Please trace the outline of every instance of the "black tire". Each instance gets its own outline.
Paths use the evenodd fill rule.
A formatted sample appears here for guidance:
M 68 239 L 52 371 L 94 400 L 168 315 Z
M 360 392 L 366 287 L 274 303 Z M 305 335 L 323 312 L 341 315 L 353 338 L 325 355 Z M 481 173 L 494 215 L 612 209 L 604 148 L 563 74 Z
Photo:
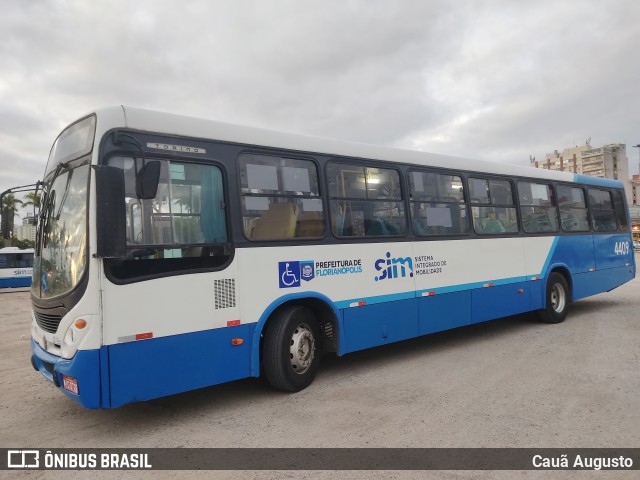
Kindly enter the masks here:
M 288 392 L 296 392 L 302 390 L 311 384 L 319 367 L 321 353 L 320 332 L 317 320 L 311 310 L 302 306 L 290 306 L 277 311 L 267 325 L 265 330 L 263 342 L 263 368 L 267 381 L 273 388 Z
M 563 275 L 557 272 L 552 272 L 548 279 L 546 289 L 546 297 L 545 308 L 536 312 L 539 320 L 545 323 L 557 324 L 563 322 L 567 315 L 571 299 L 571 293 L 567 281 Z

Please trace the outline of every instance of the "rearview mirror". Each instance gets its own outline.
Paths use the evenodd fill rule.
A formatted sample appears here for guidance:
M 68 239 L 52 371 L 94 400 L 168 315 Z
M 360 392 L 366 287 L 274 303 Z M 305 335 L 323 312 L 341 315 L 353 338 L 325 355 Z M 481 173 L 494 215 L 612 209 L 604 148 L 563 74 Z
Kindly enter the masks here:
M 145 162 L 141 169 L 136 175 L 136 194 L 139 199 L 144 199 L 148 200 L 156 197 L 159 182 L 161 167 L 161 162 L 156 160 Z
M 96 226 L 97 240 L 96 256 L 104 258 L 124 258 L 126 251 L 126 212 L 124 186 L 124 173 L 122 169 L 110 166 L 94 166 L 96 187 L 96 212 L 97 222 Z

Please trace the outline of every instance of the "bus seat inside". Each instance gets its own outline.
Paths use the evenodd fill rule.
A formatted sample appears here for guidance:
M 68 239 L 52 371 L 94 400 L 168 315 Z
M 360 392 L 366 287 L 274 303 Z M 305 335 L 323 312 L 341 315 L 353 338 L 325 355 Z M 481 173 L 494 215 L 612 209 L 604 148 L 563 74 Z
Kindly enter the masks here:
M 296 228 L 298 213 L 298 207 L 292 203 L 272 203 L 267 211 L 258 218 L 251 233 L 252 240 L 268 240 L 294 238 L 296 232 Z
M 297 222 L 296 237 L 301 238 L 310 238 L 323 236 L 324 226 L 323 216 L 321 212 L 312 211 L 310 212 L 304 212 L 299 215 Z

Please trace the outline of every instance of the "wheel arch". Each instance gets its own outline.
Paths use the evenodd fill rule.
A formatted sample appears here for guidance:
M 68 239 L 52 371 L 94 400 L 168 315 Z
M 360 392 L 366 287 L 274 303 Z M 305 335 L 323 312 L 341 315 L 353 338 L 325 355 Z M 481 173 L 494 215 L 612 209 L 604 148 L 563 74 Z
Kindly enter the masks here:
M 262 334 L 267 324 L 273 317 L 276 312 L 289 306 L 305 306 L 316 314 L 322 337 L 323 351 L 337 351 L 339 334 L 339 312 L 329 298 L 317 292 L 301 292 L 286 295 L 277 299 L 268 306 L 260 317 L 253 332 L 251 355 L 251 376 L 256 377 L 260 376 L 260 365 L 262 354 Z
M 547 273 L 546 278 L 548 279 L 551 273 L 556 272 L 560 274 L 564 277 L 567 282 L 569 289 L 569 301 L 574 301 L 572 300 L 573 294 L 573 277 L 570 270 L 568 266 L 564 264 L 556 264 L 551 266 Z

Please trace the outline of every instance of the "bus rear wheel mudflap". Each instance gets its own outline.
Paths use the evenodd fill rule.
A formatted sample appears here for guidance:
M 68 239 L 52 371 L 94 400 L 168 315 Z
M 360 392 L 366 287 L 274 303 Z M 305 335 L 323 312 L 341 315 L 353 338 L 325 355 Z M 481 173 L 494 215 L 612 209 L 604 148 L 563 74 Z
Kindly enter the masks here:
M 265 328 L 263 343 L 263 370 L 269 384 L 276 389 L 289 392 L 297 392 L 311 384 L 318 370 L 321 354 L 321 336 L 317 319 L 311 310 L 303 306 L 287 306 L 275 312 Z
M 571 293 L 565 276 L 555 270 L 549 276 L 547 283 L 545 297 L 545 308 L 541 309 L 536 312 L 539 320 L 545 323 L 560 323 L 564 321 L 567 315 L 571 297 Z

